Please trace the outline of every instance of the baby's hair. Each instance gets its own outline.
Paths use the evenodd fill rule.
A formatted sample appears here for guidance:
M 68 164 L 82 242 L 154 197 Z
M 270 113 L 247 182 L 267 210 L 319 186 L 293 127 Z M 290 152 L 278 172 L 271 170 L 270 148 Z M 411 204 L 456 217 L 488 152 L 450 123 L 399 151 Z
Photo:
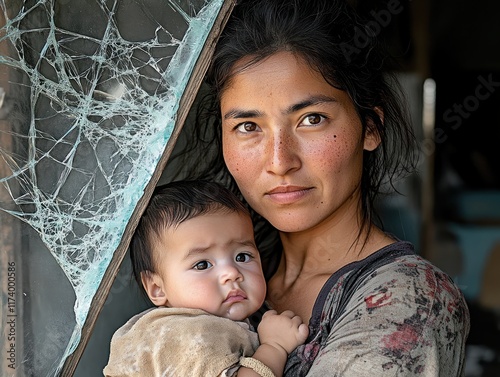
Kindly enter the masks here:
M 141 277 L 141 272 L 155 272 L 155 265 L 152 251 L 155 243 L 166 228 L 174 228 L 185 221 L 201 215 L 215 213 L 222 211 L 243 213 L 249 215 L 249 211 L 241 201 L 229 190 L 217 183 L 200 180 L 186 181 L 188 180 L 169 183 L 156 188 L 146 209 L 139 222 L 130 244 L 130 253 L 134 278 L 142 288 Z

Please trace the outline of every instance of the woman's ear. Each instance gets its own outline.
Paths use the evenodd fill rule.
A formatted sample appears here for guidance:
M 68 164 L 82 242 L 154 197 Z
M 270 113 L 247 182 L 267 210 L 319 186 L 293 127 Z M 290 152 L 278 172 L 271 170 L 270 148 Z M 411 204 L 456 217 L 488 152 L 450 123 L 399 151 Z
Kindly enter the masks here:
M 380 135 L 378 130 L 372 119 L 368 119 L 364 137 L 364 150 L 368 151 L 372 151 L 376 149 L 379 145 L 381 141 Z M 374 110 L 379 117 L 382 125 L 384 123 L 384 115 L 382 109 L 378 107 L 375 107 Z
M 157 274 L 150 271 L 141 271 L 141 278 L 142 284 L 149 298 L 155 306 L 166 306 L 167 302 L 167 297 L 165 292 L 163 279 Z

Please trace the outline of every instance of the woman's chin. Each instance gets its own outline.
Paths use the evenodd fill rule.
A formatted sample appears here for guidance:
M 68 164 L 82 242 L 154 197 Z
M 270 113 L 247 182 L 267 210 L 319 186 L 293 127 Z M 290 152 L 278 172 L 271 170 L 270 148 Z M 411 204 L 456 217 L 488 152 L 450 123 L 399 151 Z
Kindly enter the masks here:
M 304 231 L 314 226 L 313 220 L 308 220 L 308 218 L 300 214 L 289 213 L 278 216 L 274 215 L 267 218 L 268 220 L 278 231 L 286 233 L 294 233 Z

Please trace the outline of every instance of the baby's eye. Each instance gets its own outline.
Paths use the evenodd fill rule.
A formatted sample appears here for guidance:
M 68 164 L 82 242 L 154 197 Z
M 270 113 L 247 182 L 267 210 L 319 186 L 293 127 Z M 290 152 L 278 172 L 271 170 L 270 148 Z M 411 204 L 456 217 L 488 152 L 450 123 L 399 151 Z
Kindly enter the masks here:
M 303 119 L 302 124 L 306 126 L 313 126 L 322 123 L 325 118 L 325 117 L 319 114 L 309 114 Z
M 240 253 L 235 257 L 236 262 L 247 262 L 251 260 L 252 256 L 250 254 L 246 253 Z
M 211 267 L 213 265 L 210 262 L 206 261 L 200 261 L 195 264 L 193 268 L 196 270 L 205 270 Z
M 242 133 L 248 133 L 253 132 L 258 130 L 258 126 L 253 122 L 244 122 L 239 124 L 234 128 L 238 131 Z

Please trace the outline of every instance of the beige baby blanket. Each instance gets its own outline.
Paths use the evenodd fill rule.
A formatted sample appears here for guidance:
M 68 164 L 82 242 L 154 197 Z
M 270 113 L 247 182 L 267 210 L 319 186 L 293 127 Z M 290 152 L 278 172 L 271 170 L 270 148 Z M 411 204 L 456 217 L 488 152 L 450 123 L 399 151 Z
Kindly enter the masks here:
M 223 371 L 237 364 L 240 356 L 252 356 L 258 346 L 258 338 L 256 333 L 249 330 L 248 325 L 212 315 L 202 310 L 160 307 L 147 310 L 133 317 L 123 326 L 115 332 L 111 341 L 109 362 L 103 371 L 106 377 L 143 377 L 168 376 L 183 377 L 187 376 L 200 377 L 220 376 Z

